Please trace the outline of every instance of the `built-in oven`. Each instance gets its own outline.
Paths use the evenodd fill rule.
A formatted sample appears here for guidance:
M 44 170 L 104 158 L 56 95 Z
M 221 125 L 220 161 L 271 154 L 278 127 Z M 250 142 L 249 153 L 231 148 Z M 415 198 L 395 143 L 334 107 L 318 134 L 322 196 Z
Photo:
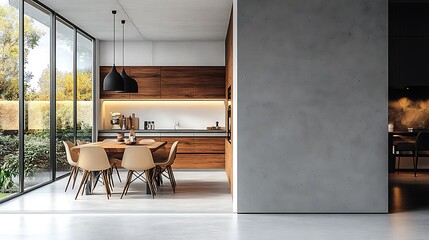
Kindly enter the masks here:
M 231 95 L 231 86 L 228 87 L 227 96 L 227 119 L 226 128 L 227 136 L 226 136 L 228 141 L 231 143 L 231 133 L 232 117 L 232 113 L 231 100 L 232 102 Z

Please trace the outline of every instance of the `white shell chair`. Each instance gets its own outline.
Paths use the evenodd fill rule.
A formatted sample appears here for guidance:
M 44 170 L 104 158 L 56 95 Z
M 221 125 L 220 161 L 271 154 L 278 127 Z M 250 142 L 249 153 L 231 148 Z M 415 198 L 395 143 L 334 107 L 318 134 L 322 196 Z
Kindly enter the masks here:
M 168 157 L 165 145 L 159 149 L 152 153 L 153 157 L 155 163 L 161 162 L 165 162 L 168 158 Z M 139 141 L 139 144 L 147 144 L 153 143 L 157 142 L 153 139 L 143 139 Z
M 101 172 L 101 173 L 106 191 L 107 199 L 111 194 L 109 174 L 109 169 L 112 169 L 108 159 L 107 155 L 105 151 L 102 147 L 96 146 L 83 146 L 80 150 L 80 152 L 77 166 L 85 171 L 83 176 L 77 193 L 75 198 L 76 200 L 82 188 L 82 195 L 84 190 L 83 191 L 82 187 L 87 184 L 90 174 L 94 172 Z M 91 183 L 95 186 L 95 182 Z
M 122 154 L 118 153 L 120 154 L 110 154 L 110 156 L 108 156 L 110 164 L 111 164 L 112 168 L 114 168 L 116 171 L 119 181 L 122 182 L 118 169 L 121 165 L 121 160 Z M 114 143 L 118 141 L 116 139 L 108 138 L 109 139 L 105 139 L 101 142 L 110 142 Z M 114 184 L 112 176 L 112 172 L 110 172 L 110 176 L 112 180 L 112 186 L 114 186 Z
M 151 151 L 146 147 L 137 146 L 135 147 L 129 147 L 125 149 L 122 162 L 122 167 L 123 167 L 129 170 L 128 173 L 126 183 L 124 187 L 123 192 L 121 196 L 121 200 L 127 193 L 131 183 L 138 178 L 140 178 L 140 176 L 133 180 L 132 178 L 135 171 L 145 172 L 144 173 L 146 177 L 146 181 L 149 186 L 152 196 L 154 199 L 155 191 L 155 187 L 152 180 L 153 179 L 152 175 L 154 172 L 155 165 L 153 159 Z
M 177 149 L 179 141 L 175 141 L 172 146 L 170 150 L 170 152 L 167 161 L 158 163 L 159 162 L 155 163 L 156 167 L 156 171 L 155 175 L 157 178 L 161 178 L 161 174 L 163 175 L 169 179 L 174 193 L 175 193 L 176 186 L 176 182 L 171 165 L 173 164 L 176 158 Z M 168 176 L 165 176 L 163 172 L 167 171 Z M 159 181 L 161 179 L 158 179 L 158 183 Z
M 78 157 L 76 153 L 71 151 L 71 148 L 75 146 L 74 145 L 72 142 L 68 141 L 63 141 L 64 146 L 67 160 L 71 167 L 69 177 L 65 190 L 65 192 L 67 191 L 71 178 L 75 179 L 73 180 L 72 189 L 74 189 L 75 184 L 77 176 L 79 172 L 79 168 L 77 165 Z

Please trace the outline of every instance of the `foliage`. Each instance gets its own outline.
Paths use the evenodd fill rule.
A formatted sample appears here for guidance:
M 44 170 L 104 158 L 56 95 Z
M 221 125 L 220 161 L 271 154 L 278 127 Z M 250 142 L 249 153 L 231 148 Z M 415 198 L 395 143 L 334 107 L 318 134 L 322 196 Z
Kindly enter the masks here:
M 13 155 L 17 153 L 18 149 L 18 138 L 17 133 L 14 135 L 10 134 L 10 135 L 3 132 L 3 134 L 0 134 L 0 166 L 4 160 L 5 157 L 9 155 Z
M 0 134 L 0 167 L 1 165 L 0 172 L 0 192 L 12 192 L 16 190 L 16 187 L 12 180 L 17 174 L 18 172 L 13 165 L 11 169 L 9 163 L 14 164 L 18 159 L 18 137 L 15 135 L 8 135 Z
M 1 60 L 0 69 L 0 99 L 17 100 L 18 98 L 18 92 L 19 84 L 18 86 L 19 72 L 19 22 L 17 10 L 10 6 L 0 6 L 0 31 L 2 34 L 0 37 L 0 56 Z M 28 62 L 29 49 L 33 49 L 37 46 L 40 39 L 43 35 L 41 31 L 34 27 L 33 22 L 30 18 L 26 17 L 24 20 L 24 63 Z M 33 76 L 30 72 L 25 72 L 24 77 L 25 84 L 29 92 L 34 91 L 29 88 L 29 82 Z
M 28 178 L 33 176 L 37 171 L 47 169 L 49 168 L 49 139 L 46 132 L 41 132 L 34 135 L 32 134 L 26 134 L 24 137 L 25 143 L 24 166 L 24 176 Z M 14 187 L 13 178 L 17 176 L 19 172 L 19 158 L 17 142 L 17 136 L 8 136 L 0 135 L 0 143 L 5 150 L 0 156 L 4 158 L 0 161 L 1 165 L 2 179 L 0 179 L 0 191 L 5 192 L 11 191 Z M 13 147 L 8 147 L 3 144 L 13 143 Z
M 50 156 L 49 151 L 49 131 L 32 131 L 25 135 L 24 136 L 25 143 L 24 156 L 24 177 L 29 178 L 34 176 L 37 172 L 49 170 L 49 160 Z M 8 135 L 3 132 L 0 136 L 0 192 L 13 192 L 18 189 L 12 179 L 18 176 L 19 168 L 18 139 L 17 135 Z M 66 159 L 64 146 L 63 146 L 62 141 L 69 140 L 73 141 L 73 129 L 57 129 L 56 150 L 57 169 L 62 170 L 66 170 L 69 166 Z M 78 133 L 82 140 L 90 140 L 91 136 L 91 131 L 87 129 L 85 130 L 79 130 Z
M 19 157 L 17 129 L 18 117 L 16 113 L 19 95 L 19 67 L 19 21 L 17 9 L 9 6 L 0 6 L 0 100 L 4 100 L 0 106 L 0 118 L 2 118 L 0 129 L 10 129 L 6 131 L 0 131 L 0 192 L 12 192 L 17 190 L 14 180 L 18 176 L 19 166 Z M 49 128 L 49 123 L 43 119 L 49 119 L 50 109 L 49 103 L 43 102 L 50 99 L 50 73 L 48 65 L 38 80 L 38 86 L 33 88 L 30 84 L 30 80 L 35 76 L 29 71 L 24 72 L 25 101 L 31 101 L 24 104 L 25 117 L 24 121 L 26 128 L 21 130 L 25 132 L 24 139 L 25 143 L 24 154 L 24 174 L 26 178 L 33 177 L 37 172 L 49 170 L 50 146 L 50 140 L 49 131 L 43 130 L 32 130 L 39 128 Z M 56 153 L 57 169 L 68 169 L 68 164 L 66 160 L 64 147 L 61 141 L 68 140 L 74 141 L 73 128 L 73 74 L 69 72 L 58 72 L 56 74 L 57 126 Z M 28 57 L 30 50 L 36 48 L 44 34 L 41 30 L 37 29 L 30 17 L 24 17 L 24 64 L 28 64 Z M 92 69 L 79 69 L 77 76 L 77 101 L 92 101 Z M 78 114 L 82 117 L 76 125 L 79 139 L 86 140 L 91 140 L 91 125 L 88 120 L 90 115 L 86 114 L 89 105 L 83 104 L 78 107 Z M 78 56 L 87 59 L 91 55 Z M 8 131 L 14 129 L 16 131 Z
M 59 101 L 73 100 L 74 81 L 72 72 L 66 72 L 56 71 L 56 100 Z M 87 69 L 78 72 L 77 75 L 77 101 L 92 101 L 92 69 Z M 49 88 L 50 80 L 50 72 L 49 68 L 43 69 L 43 71 L 39 79 L 38 84 L 40 90 L 37 95 L 35 99 L 40 100 L 49 100 L 50 92 L 49 94 L 50 86 Z
M 16 191 L 16 187 L 12 180 L 13 176 L 10 175 L 10 172 L 4 171 L 3 169 L 1 170 L 0 171 L 0 193 L 12 192 Z

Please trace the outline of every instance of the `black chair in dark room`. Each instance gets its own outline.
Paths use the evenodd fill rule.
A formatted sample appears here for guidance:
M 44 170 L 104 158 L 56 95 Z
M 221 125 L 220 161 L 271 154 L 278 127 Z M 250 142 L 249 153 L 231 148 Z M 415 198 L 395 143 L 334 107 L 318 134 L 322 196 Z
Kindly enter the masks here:
M 421 131 L 417 136 L 416 142 L 415 145 L 415 158 L 414 171 L 414 175 L 416 176 L 418 165 L 419 156 L 420 157 L 429 157 L 429 131 Z
M 397 172 L 399 175 L 400 169 L 401 157 L 408 157 L 412 158 L 413 164 L 414 169 L 415 167 L 415 142 L 413 141 L 400 141 L 402 142 L 397 142 L 394 146 L 394 155 L 396 160 L 397 158 Z

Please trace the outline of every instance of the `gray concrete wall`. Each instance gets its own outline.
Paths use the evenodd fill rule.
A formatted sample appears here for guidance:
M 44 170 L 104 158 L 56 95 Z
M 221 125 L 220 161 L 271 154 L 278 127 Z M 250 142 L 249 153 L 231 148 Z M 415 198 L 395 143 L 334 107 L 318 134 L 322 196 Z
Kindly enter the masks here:
M 237 111 L 238 116 L 237 201 L 239 213 L 252 212 L 387 212 L 387 84 L 387 0 L 238 0 L 238 46 Z

